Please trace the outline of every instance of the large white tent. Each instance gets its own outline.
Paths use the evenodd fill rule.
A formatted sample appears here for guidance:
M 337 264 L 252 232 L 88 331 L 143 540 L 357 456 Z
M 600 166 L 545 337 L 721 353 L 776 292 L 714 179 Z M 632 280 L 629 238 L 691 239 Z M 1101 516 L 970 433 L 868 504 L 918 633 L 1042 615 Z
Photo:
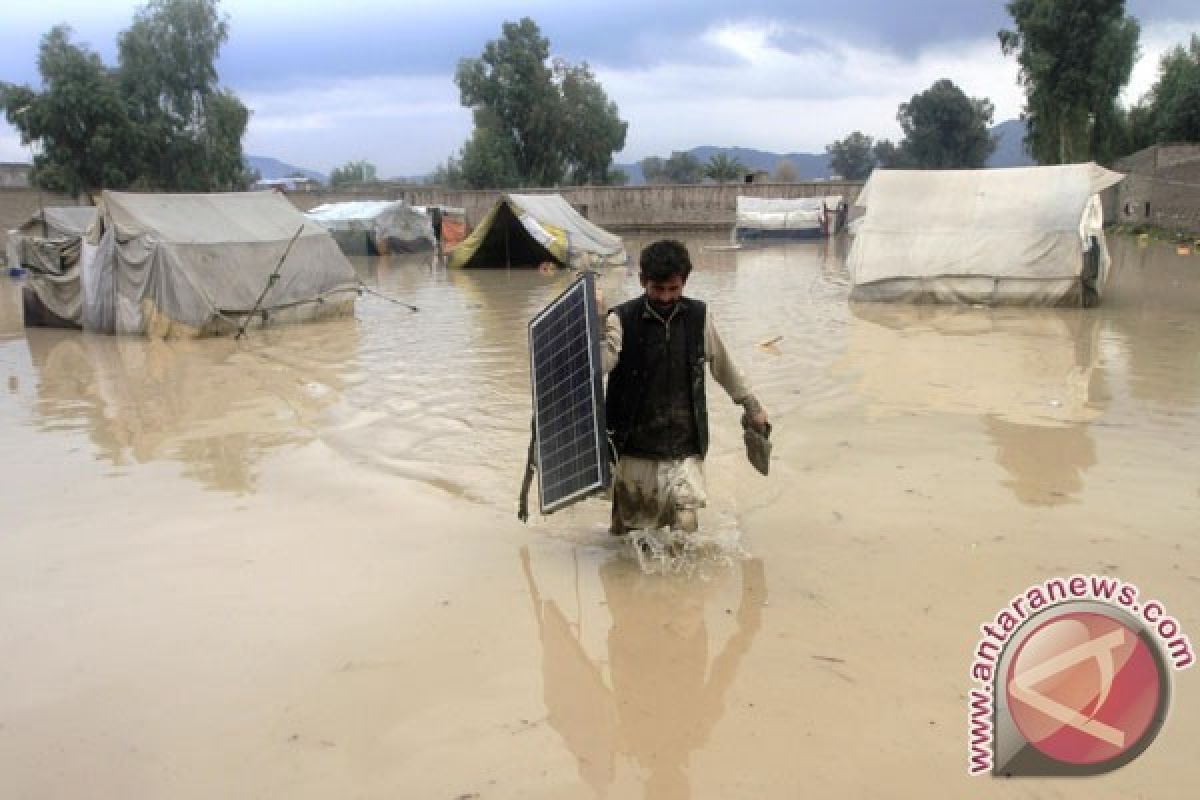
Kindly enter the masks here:
M 141 333 L 156 337 L 209 335 L 236 331 L 244 322 L 297 321 L 352 312 L 359 285 L 355 272 L 327 231 L 304 217 L 284 196 L 271 192 L 196 194 L 139 194 L 105 191 L 98 206 L 98 220 L 88 233 L 78 265 L 64 275 L 31 275 L 32 311 L 50 312 L 40 319 L 27 313 L 27 324 L 46 322 L 71 325 L 102 333 Z
M 1090 163 L 1059 166 L 976 170 L 874 170 L 855 203 L 866 211 L 855 227 L 855 238 L 847 261 L 854 280 L 850 299 L 865 300 L 1047 306 L 1088 305 L 1098 301 L 1106 281 L 1110 261 L 1104 239 L 1100 192 L 1120 181 L 1124 176 Z

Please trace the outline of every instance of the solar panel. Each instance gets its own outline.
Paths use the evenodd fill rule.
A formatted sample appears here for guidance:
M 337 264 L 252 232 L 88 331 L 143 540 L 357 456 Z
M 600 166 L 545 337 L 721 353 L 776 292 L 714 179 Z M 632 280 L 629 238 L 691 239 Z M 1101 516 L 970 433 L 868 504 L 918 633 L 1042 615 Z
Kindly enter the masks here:
M 585 271 L 582 276 L 529 322 L 529 337 L 535 434 L 535 452 L 539 484 L 540 507 L 543 515 L 559 510 L 609 485 L 610 475 L 603 397 L 603 373 L 600 352 L 600 322 L 594 300 L 595 276 Z

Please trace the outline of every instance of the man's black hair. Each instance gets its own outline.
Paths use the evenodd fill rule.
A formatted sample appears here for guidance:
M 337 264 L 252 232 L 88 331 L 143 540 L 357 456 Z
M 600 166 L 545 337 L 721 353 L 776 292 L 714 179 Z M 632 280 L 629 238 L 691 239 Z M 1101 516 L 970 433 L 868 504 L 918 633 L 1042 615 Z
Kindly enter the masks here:
M 654 242 L 642 249 L 640 256 L 640 268 L 641 276 L 645 281 L 662 282 L 676 275 L 686 281 L 692 269 L 692 264 L 686 247 L 681 241 L 668 239 Z

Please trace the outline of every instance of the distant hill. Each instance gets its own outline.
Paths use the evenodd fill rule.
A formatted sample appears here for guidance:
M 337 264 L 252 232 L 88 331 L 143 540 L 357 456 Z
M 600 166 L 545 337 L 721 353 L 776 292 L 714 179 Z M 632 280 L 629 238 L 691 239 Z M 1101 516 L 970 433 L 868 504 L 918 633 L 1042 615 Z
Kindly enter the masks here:
M 323 183 L 328 183 L 327 176 L 318 172 L 286 163 L 274 158 L 250 155 L 245 155 L 244 160 L 249 169 L 258 171 L 262 180 L 276 180 L 286 178 L 298 173 Z
M 1026 132 L 1026 125 L 1021 119 L 1012 119 L 998 124 L 990 129 L 992 134 L 998 138 L 997 148 L 987 162 L 987 166 L 995 168 L 1002 167 L 1033 166 L 1037 164 L 1029 154 L 1023 142 Z
M 689 152 L 701 163 L 707 163 L 715 154 L 724 153 L 731 158 L 736 158 L 751 171 L 764 170 L 773 175 L 779 162 L 786 159 L 796 167 L 801 180 L 817 180 L 829 178 L 831 173 L 829 156 L 825 154 L 797 153 L 780 154 L 741 147 L 719 147 L 706 145 L 693 148 Z M 1019 118 L 1000 123 L 989 130 L 998 138 L 998 145 L 986 166 L 990 168 L 1021 166 L 1031 166 L 1036 164 L 1024 148 L 1025 124 Z M 629 184 L 634 185 L 646 183 L 639 163 L 627 164 L 615 164 L 615 168 L 625 171 L 629 178 Z

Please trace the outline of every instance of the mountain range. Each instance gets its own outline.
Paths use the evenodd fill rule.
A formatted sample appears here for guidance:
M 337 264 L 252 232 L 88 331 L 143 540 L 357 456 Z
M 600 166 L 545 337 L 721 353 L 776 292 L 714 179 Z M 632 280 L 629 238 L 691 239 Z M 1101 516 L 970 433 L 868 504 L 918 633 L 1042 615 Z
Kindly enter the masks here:
M 247 166 L 252 172 L 256 170 L 262 180 L 277 180 L 290 177 L 294 177 L 298 174 L 319 181 L 324 184 L 328 182 L 328 176 L 316 171 L 286 163 L 275 158 L 251 155 L 245 155 L 244 160 Z
M 827 180 L 832 173 L 829 154 L 795 153 L 780 154 L 748 148 L 736 147 L 699 146 L 687 151 L 703 164 L 719 153 L 735 158 L 751 171 L 765 171 L 773 175 L 780 161 L 789 160 L 796 169 L 801 180 Z M 1026 126 L 1022 120 L 1011 119 L 994 126 L 988 130 L 997 139 L 997 147 L 986 163 L 987 168 L 1030 166 L 1037 164 L 1029 155 L 1024 145 Z M 639 185 L 645 182 L 640 163 L 613 165 L 629 175 L 629 185 Z
M 752 171 L 763 170 L 773 175 L 780 161 L 788 160 L 796 167 L 800 180 L 824 180 L 831 175 L 829 154 L 795 153 L 781 154 L 748 148 L 704 145 L 687 151 L 703 164 L 719 153 L 735 158 Z M 997 140 L 997 147 L 985 165 L 990 168 L 1031 166 L 1036 163 L 1029 155 L 1024 145 L 1025 123 L 1018 119 L 1011 119 L 993 126 L 990 131 Z M 245 159 L 249 168 L 258 172 L 263 180 L 281 179 L 301 174 L 327 184 L 328 177 L 320 172 L 292 165 L 270 157 L 246 155 Z M 628 174 L 630 186 L 644 184 L 645 180 L 639 163 L 613 165 Z M 413 182 L 420 179 L 408 178 Z

